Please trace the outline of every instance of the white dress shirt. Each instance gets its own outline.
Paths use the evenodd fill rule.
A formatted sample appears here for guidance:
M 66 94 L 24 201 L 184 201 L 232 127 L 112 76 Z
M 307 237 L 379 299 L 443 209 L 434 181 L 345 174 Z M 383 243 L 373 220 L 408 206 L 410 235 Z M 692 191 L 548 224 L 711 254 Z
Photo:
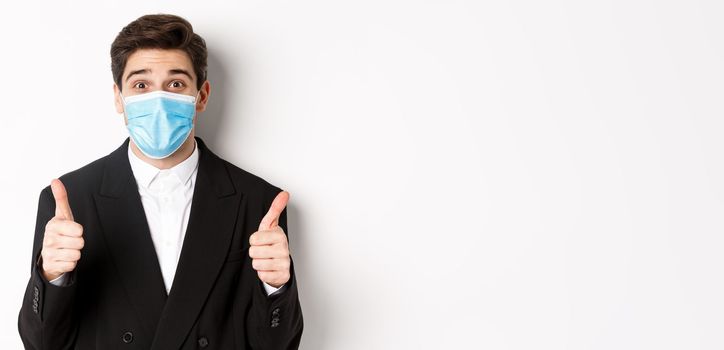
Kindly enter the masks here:
M 129 143 L 128 156 L 131 168 L 136 181 L 152 239 L 158 259 L 167 294 L 172 286 L 188 223 L 199 164 L 199 150 L 194 140 L 194 151 L 187 159 L 169 169 L 159 169 L 141 159 L 133 153 Z M 66 285 L 65 274 L 49 282 L 55 285 Z M 281 289 L 262 283 L 268 295 Z

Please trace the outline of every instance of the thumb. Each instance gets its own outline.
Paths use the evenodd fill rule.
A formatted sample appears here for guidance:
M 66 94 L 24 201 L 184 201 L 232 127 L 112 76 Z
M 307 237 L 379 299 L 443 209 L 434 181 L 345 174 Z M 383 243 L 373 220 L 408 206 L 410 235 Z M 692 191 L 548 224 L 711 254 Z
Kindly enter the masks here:
M 67 193 L 65 187 L 62 182 L 58 179 L 53 179 L 51 182 L 51 189 L 56 203 L 55 216 L 63 219 L 73 220 L 73 216 L 68 200 Z
M 268 230 L 277 226 L 279 218 L 282 212 L 286 206 L 288 202 L 289 198 L 289 193 L 286 191 L 282 191 L 276 196 L 271 205 L 269 211 L 265 215 L 262 220 L 259 226 L 259 230 Z

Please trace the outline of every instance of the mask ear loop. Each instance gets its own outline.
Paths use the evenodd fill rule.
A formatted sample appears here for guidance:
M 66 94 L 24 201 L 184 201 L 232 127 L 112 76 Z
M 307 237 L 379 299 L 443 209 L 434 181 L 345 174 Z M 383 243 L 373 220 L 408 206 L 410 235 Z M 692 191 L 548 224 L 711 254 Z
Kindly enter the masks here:
M 194 105 L 194 117 L 192 118 L 196 119 L 197 117 L 196 107 L 201 90 L 199 90 L 195 98 Z M 192 130 L 195 130 L 196 128 L 196 127 L 195 123 L 192 123 Z M 198 147 L 198 144 L 197 146 L 196 141 L 194 138 L 194 148 Z
M 121 92 L 119 88 L 119 94 L 121 98 L 123 106 L 123 112 L 124 116 L 127 116 L 126 112 L 126 108 L 127 104 L 126 105 L 125 99 L 122 92 Z

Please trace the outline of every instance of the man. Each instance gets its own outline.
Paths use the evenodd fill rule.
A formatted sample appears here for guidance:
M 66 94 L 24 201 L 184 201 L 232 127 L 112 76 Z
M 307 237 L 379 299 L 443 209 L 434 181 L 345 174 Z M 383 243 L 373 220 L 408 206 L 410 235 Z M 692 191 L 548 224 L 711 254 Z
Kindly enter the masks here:
M 207 55 L 205 42 L 185 19 L 170 15 L 149 15 L 138 18 L 122 29 L 111 46 L 116 111 L 123 114 L 130 136 L 117 150 L 83 167 L 53 180 L 40 194 L 32 256 L 31 274 L 19 315 L 19 331 L 26 349 L 295 349 L 300 343 L 303 323 L 292 260 L 288 249 L 286 211 L 288 193 L 216 156 L 194 132 L 197 115 L 205 110 L 211 87 L 206 77 Z

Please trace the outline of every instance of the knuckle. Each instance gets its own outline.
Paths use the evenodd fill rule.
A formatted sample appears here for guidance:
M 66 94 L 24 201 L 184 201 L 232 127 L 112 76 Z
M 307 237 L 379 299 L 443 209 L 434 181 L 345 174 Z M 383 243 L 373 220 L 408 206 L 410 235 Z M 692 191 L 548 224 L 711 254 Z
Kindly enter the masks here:
M 53 266 L 47 270 L 55 275 L 58 275 L 69 271 L 67 269 L 65 266 L 66 265 L 56 265 L 54 266 Z
M 50 260 L 49 252 L 48 249 L 44 249 L 42 250 L 41 251 L 41 255 L 43 262 L 43 266 L 45 266 Z
M 79 236 L 82 231 L 82 226 L 74 222 L 70 221 L 64 226 L 63 231 L 66 235 Z
M 50 269 L 56 273 L 62 273 L 70 271 L 67 263 L 57 263 Z
M 54 235 L 50 234 L 46 234 L 44 237 L 44 247 L 54 247 L 57 241 Z
M 70 232 L 72 228 L 66 223 L 64 222 L 59 222 L 54 228 L 54 232 L 56 232 L 60 234 L 66 235 Z
M 255 233 L 254 233 L 250 236 L 249 241 L 250 245 L 256 245 L 256 244 L 258 240 L 258 235 Z
M 68 259 L 70 254 L 67 250 L 68 249 L 57 250 L 57 254 L 55 254 L 55 258 L 60 261 L 64 261 Z

